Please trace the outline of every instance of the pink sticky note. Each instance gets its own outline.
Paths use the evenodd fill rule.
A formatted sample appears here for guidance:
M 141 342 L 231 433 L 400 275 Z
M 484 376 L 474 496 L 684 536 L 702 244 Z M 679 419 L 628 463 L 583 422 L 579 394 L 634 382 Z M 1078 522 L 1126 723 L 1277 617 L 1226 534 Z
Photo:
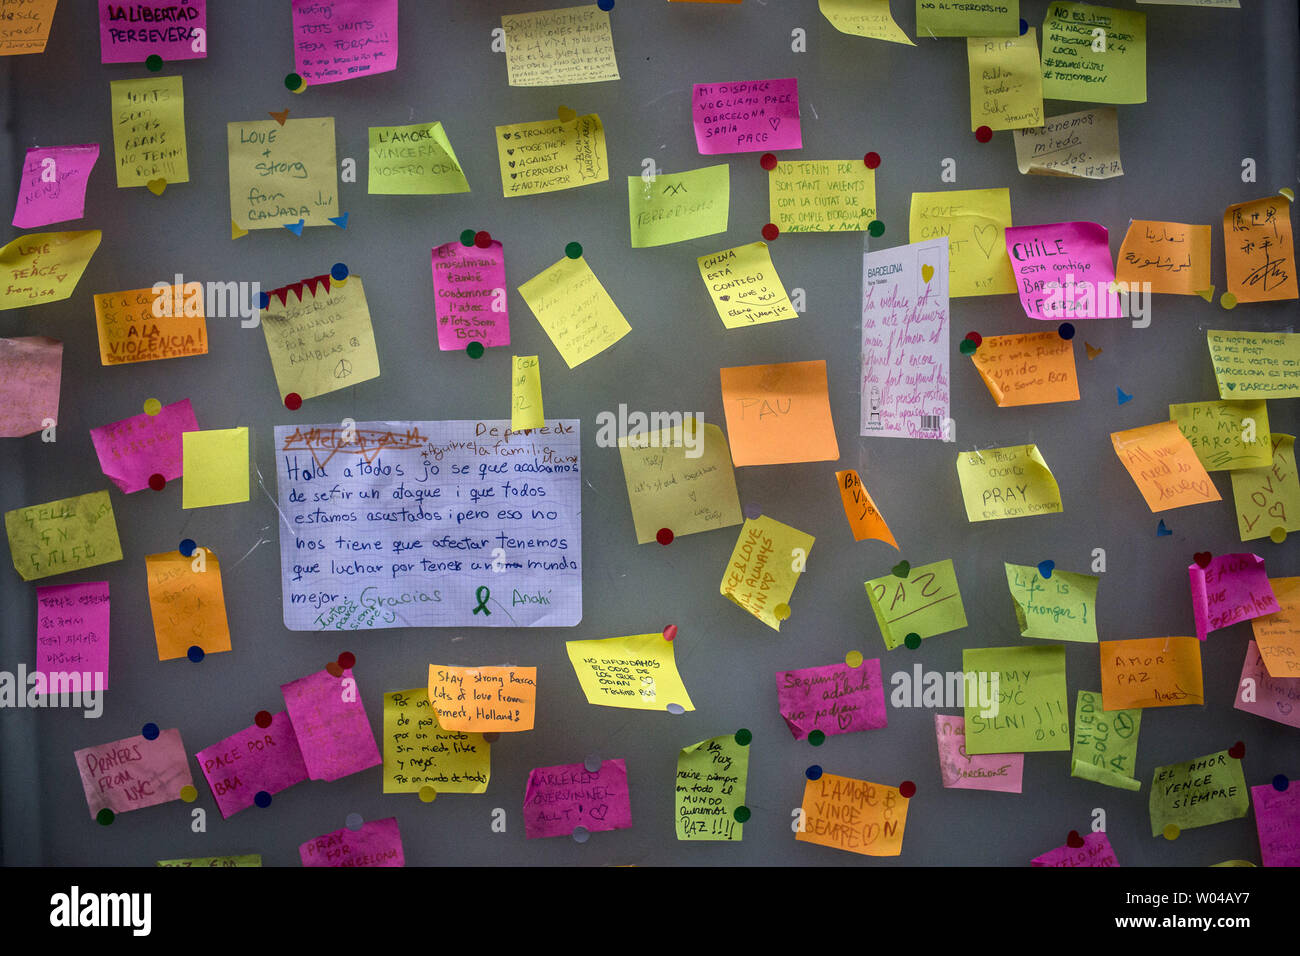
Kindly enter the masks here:
M 1115 278 L 1106 227 L 1090 222 L 1064 222 L 1047 224 L 1005 227 L 1005 242 L 1023 306 L 1028 317 L 1042 320 L 1081 319 L 1116 317 L 1121 314 L 1118 296 L 1111 292 L 1110 285 Z
M 1204 569 L 1194 563 L 1188 566 L 1193 608 L 1198 638 L 1204 641 L 1208 632 L 1230 626 L 1241 621 L 1275 613 L 1281 610 L 1267 577 L 1264 560 L 1257 555 L 1244 553 L 1213 556 Z
M 1105 833 L 1097 830 L 1082 837 L 1084 846 L 1075 848 L 1067 844 L 1055 848 L 1033 859 L 1031 865 L 1037 867 L 1118 867 L 1119 863 Z
M 72 146 L 33 148 L 27 150 L 20 177 L 19 192 L 12 225 L 25 230 L 82 218 L 88 178 L 100 154 L 98 143 Z
M 184 400 L 162 407 L 157 415 L 151 416 L 145 413 L 92 429 L 90 433 L 103 473 L 126 494 L 148 489 L 150 476 L 160 473 L 167 482 L 183 477 L 182 433 L 200 430 L 189 399 Z
M 0 338 L 0 438 L 22 437 L 42 430 L 47 419 L 57 424 L 61 378 L 62 343 L 54 338 L 35 337 Z
M 46 687 L 59 687 L 54 675 L 80 674 L 81 686 L 104 690 L 108 687 L 110 602 L 108 581 L 37 587 L 37 640 L 36 669 L 46 676 Z
M 309 778 L 292 724 L 286 712 L 275 713 L 268 727 L 262 728 L 254 724 L 197 753 L 196 758 L 224 819 L 254 804 L 257 793 L 263 791 L 272 795 Z
M 698 150 L 703 155 L 797 149 L 802 147 L 797 81 L 794 77 L 758 81 L 693 85 L 692 115 Z
M 1271 784 L 1259 785 L 1251 788 L 1251 799 L 1254 809 L 1261 852 L 1261 862 L 1264 867 L 1300 867 L 1300 782 L 1290 781 L 1286 789 L 1280 792 Z
M 303 866 L 316 867 L 403 867 L 405 863 L 400 833 L 396 817 L 365 822 L 359 830 L 341 829 L 319 836 L 300 845 L 300 856 Z
M 102 63 L 137 63 L 146 61 L 149 56 L 158 54 L 165 62 L 206 58 L 206 0 L 134 0 L 128 3 L 99 0 L 99 13 Z
M 505 292 L 506 284 L 502 242 L 493 239 L 488 247 L 464 246 L 457 240 L 432 249 L 432 269 L 439 350 L 463 350 L 472 342 L 479 341 L 485 346 L 510 345 L 510 331 Z
M 597 772 L 590 772 L 582 763 L 532 769 L 527 782 L 523 809 L 526 837 L 530 839 L 569 835 L 579 826 L 593 832 L 627 828 L 632 825 L 626 766 L 623 759 L 604 760 Z
M 179 799 L 181 789 L 194 783 L 179 729 L 166 729 L 151 741 L 140 735 L 75 751 L 75 757 L 92 819 L 104 808 L 117 813 L 144 808 Z
M 292 11 L 296 71 L 308 85 L 338 82 L 364 75 L 391 71 L 396 68 L 398 56 L 398 0 L 293 0 Z
M 888 723 L 881 674 L 881 664 L 879 658 L 863 660 L 857 669 L 841 663 L 776 673 L 779 711 L 797 741 L 805 739 L 812 730 L 817 729 L 828 735 L 883 728 Z
M 935 714 L 935 727 L 942 778 L 944 788 L 984 790 L 1021 794 L 1024 762 L 1024 753 L 1005 754 L 967 755 L 965 747 L 965 717 Z
M 1300 727 L 1300 678 L 1276 678 L 1269 675 L 1263 663 L 1255 640 L 1250 640 L 1248 644 L 1240 680 L 1238 682 L 1234 708 L 1294 727 Z M 1251 680 L 1252 684 L 1246 685 L 1247 678 Z
M 288 715 L 292 722 L 310 779 L 330 781 L 382 764 L 382 759 L 351 670 L 344 670 L 341 677 L 335 677 L 327 671 L 321 671 L 281 686 Z

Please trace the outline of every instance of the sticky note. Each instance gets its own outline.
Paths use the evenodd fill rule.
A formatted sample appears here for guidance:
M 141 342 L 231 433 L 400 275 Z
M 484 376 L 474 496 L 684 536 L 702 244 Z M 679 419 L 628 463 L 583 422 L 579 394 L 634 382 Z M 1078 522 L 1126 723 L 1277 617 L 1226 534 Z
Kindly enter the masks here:
M 818 0 L 819 9 L 836 30 L 842 33 L 909 45 L 915 45 L 893 19 L 889 7 L 889 0 Z
M 1168 421 L 1110 434 L 1116 454 L 1129 472 L 1151 511 L 1157 513 L 1176 508 L 1222 499 L 1189 442 L 1182 434 L 1176 422 Z
M 1065 844 L 1057 847 L 1031 860 L 1032 867 L 1120 867 L 1119 863 L 1105 831 L 1092 831 L 1082 837 L 1083 846 L 1078 848 Z
M 632 331 L 623 315 L 583 257 L 573 259 L 566 256 L 519 287 L 519 292 L 570 369 L 574 368 L 607 349 Z
M 98 0 L 101 63 L 144 63 L 150 55 L 160 56 L 164 62 L 205 58 L 207 33 L 206 0 L 136 0 L 130 3 L 115 3 L 110 0 Z
M 1037 567 L 1003 563 L 1021 637 L 1089 643 L 1096 643 L 1098 639 L 1096 627 L 1096 599 L 1099 580 L 1097 576 L 1053 569 L 1050 578 L 1044 578 Z
M 1184 762 L 1155 768 L 1149 804 L 1152 836 L 1160 836 L 1166 826 L 1172 824 L 1182 831 L 1244 817 L 1249 809 L 1249 799 L 1241 760 L 1232 758 L 1225 750 Z
M 1209 330 L 1207 336 L 1210 354 L 1221 398 L 1300 398 L 1300 333 L 1280 333 Z
M 171 76 L 111 81 L 111 93 L 117 184 L 119 188 L 143 186 L 161 179 L 168 185 L 189 182 L 189 177 L 184 115 L 183 77 Z
M 1035 444 L 1003 448 L 985 449 L 960 453 L 957 457 L 957 469 L 968 520 L 976 522 L 1063 512 L 1063 506 L 1056 480 Z
M 1267 467 L 1233 470 L 1231 476 L 1240 537 L 1243 542 L 1269 536 L 1277 527 L 1288 533 L 1300 530 L 1300 485 L 1297 481 L 1297 470 L 1295 454 L 1295 440 L 1293 436 L 1274 432 L 1270 434 L 1271 460 Z
M 1024 35 L 994 36 L 985 35 L 969 37 L 967 41 L 967 54 L 970 84 L 971 131 L 987 126 L 990 130 L 1001 130 L 1042 127 L 1044 120 L 1042 80 L 1036 30 L 1031 26 Z
M 61 341 L 43 336 L 25 336 L 12 338 L 0 338 L 0 438 L 18 438 L 43 430 L 47 421 L 57 425 L 61 379 L 63 345 Z
M 768 244 L 759 241 L 698 258 L 699 271 L 724 326 L 730 329 L 794 318 L 798 315 L 772 263 Z
M 595 705 L 662 711 L 672 704 L 686 711 L 695 710 L 694 706 L 678 672 L 674 654 L 675 642 L 666 640 L 662 632 L 599 640 L 571 641 L 566 643 L 566 651 L 588 702 Z
M 782 159 L 768 174 L 770 220 L 783 232 L 818 232 L 865 231 L 876 218 L 875 171 L 859 159 L 835 160 L 798 160 Z
M 533 667 L 500 666 L 462 667 L 451 665 L 429 665 L 428 696 L 437 715 L 439 726 L 449 730 L 484 732 L 514 732 L 533 730 L 537 690 L 537 669 Z
M 510 334 L 503 245 L 499 240 L 491 240 L 486 247 L 466 246 L 458 241 L 448 242 L 431 250 L 431 257 L 438 345 L 441 351 L 462 350 L 475 341 L 487 347 L 510 345 Z
M 984 337 L 970 359 L 999 408 L 1068 401 L 1076 401 L 1080 398 L 1073 342 L 1063 338 L 1054 331 Z
M 677 838 L 681 840 L 716 840 L 737 841 L 743 839 L 743 821 L 737 818 L 737 810 L 744 806 L 747 784 L 749 744 L 738 742 L 734 733 L 699 741 L 684 748 L 679 752 L 675 782 L 675 802 L 674 815 Z
M 998 707 L 993 715 L 985 716 L 978 701 L 965 700 L 966 748 L 968 753 L 975 754 L 1063 751 L 1070 749 L 1065 648 L 1060 646 L 1000 647 L 963 650 L 962 670 L 980 675 L 999 674 Z
M 427 686 L 410 690 L 385 693 L 383 707 L 383 793 L 417 793 L 427 786 L 440 793 L 481 793 L 486 791 L 490 778 L 490 744 L 483 735 L 442 729 L 439 725 L 436 712 L 429 701 Z
M 127 494 L 149 489 L 149 478 L 158 473 L 167 481 L 175 480 L 183 475 L 182 433 L 199 429 L 189 398 L 165 406 L 154 416 L 144 413 L 89 430 L 102 472 L 120 489 Z
M 84 145 L 28 149 L 21 169 L 18 197 L 12 224 L 22 230 L 83 218 L 87 181 L 99 156 L 98 143 Z
M 0 56 L 43 53 L 45 49 L 48 38 L 57 0 L 22 0 L 13 13 L 14 20 L 7 20 L 0 31 Z
M 264 792 L 272 796 L 289 787 L 307 780 L 308 774 L 292 723 L 287 712 L 281 711 L 272 715 L 269 725 L 264 728 L 254 724 L 196 753 L 195 757 L 208 783 L 223 819 L 254 805 L 257 793 Z
M 1146 103 L 1146 14 L 1077 2 L 1056 1 L 1048 7 L 1043 24 L 1043 94 L 1045 98 L 1100 103 Z
M 162 284 L 153 288 L 94 295 L 94 300 L 101 364 L 107 366 L 207 354 L 208 344 L 202 284 L 189 283 L 182 287 Z
M 949 274 L 947 237 L 863 254 L 862 332 L 861 436 L 948 439 L 950 415 Z
M 704 155 L 797 149 L 802 147 L 797 78 L 724 83 L 694 84 L 692 90 L 692 118 L 698 152 Z
M 1280 301 L 1300 298 L 1297 285 L 1295 253 L 1290 215 L 1290 202 L 1284 197 L 1276 195 L 1252 201 L 1231 205 L 1225 210 L 1223 222 L 1228 291 L 1240 302 Z M 1300 371 L 1293 368 L 1292 376 L 1300 376 Z
M 583 763 L 535 768 L 530 772 L 526 785 L 523 809 L 526 839 L 571 835 L 579 825 L 589 832 L 596 832 L 629 828 L 632 824 L 626 765 L 622 758 L 602 761 L 598 770 L 590 771 Z
M 361 277 L 353 273 L 341 284 L 325 274 L 300 281 L 268 292 L 268 306 L 260 311 L 261 323 L 281 399 L 292 393 L 305 400 L 377 378 L 381 374 L 371 318 Z
M 1132 220 L 1121 246 L 1116 265 L 1116 281 L 1130 283 L 1150 283 L 1150 292 L 1172 294 L 1193 295 L 1212 286 L 1210 266 L 1211 226 L 1158 221 Z
M 538 356 L 512 356 L 511 389 L 511 429 L 516 430 L 540 428 L 545 426 L 539 363 Z
M 550 86 L 600 82 L 619 79 L 609 14 L 595 5 L 595 4 L 501 16 L 501 23 L 504 30 L 508 81 L 509 86 Z
M 108 491 L 98 491 L 5 512 L 5 524 L 11 555 L 15 568 L 24 580 L 32 580 L 121 560 L 122 553 L 110 498 Z
M 901 852 L 909 802 L 895 787 L 824 773 L 818 779 L 806 781 L 801 808 L 804 826 L 796 831 L 796 840 L 870 856 L 899 856 Z
M 608 181 L 609 172 L 604 129 L 597 114 L 588 114 L 568 120 L 548 120 L 499 126 L 495 128 L 503 194 L 506 198 L 550 192 Z
M 29 234 L 13 240 L 0 249 L 0 276 L 3 280 L 4 291 L 0 293 L 0 311 L 63 300 L 71 296 L 83 272 L 100 244 L 102 233 L 98 230 L 74 232 Z
M 1109 250 L 1108 232 L 1102 225 L 1090 222 L 1065 222 L 1026 226 L 1008 226 L 1005 231 L 1005 240 L 1025 312 L 1030 318 L 1057 320 L 1064 318 L 1084 319 L 1114 317 L 1109 307 L 1110 296 L 1103 293 L 1115 278 Z
M 948 295 L 957 297 L 1011 293 L 1017 290 L 1004 238 L 1004 230 L 1012 224 L 1009 188 L 912 193 L 909 226 L 909 242 L 918 243 L 942 237 L 948 237 L 950 281 Z
M 1251 801 L 1254 808 L 1261 855 L 1261 862 L 1264 867 L 1300 867 L 1300 839 L 1296 838 L 1300 830 L 1300 787 L 1293 782 L 1283 791 L 1279 793 L 1270 783 L 1251 787 Z
M 668 528 L 677 537 L 741 524 L 742 517 L 730 451 L 721 428 L 687 418 L 682 424 L 636 434 L 617 440 L 638 544 L 654 542 L 660 529 Z M 608 419 L 597 433 L 614 432 Z
M 1300 678 L 1300 577 L 1270 578 L 1270 583 L 1281 610 L 1272 614 L 1252 619 L 1252 627 L 1261 657 L 1270 675 L 1276 678 Z
M 381 764 L 382 760 L 351 669 L 343 669 L 339 676 L 323 670 L 282 685 L 280 688 L 310 779 L 332 781 Z
M 149 740 L 140 735 L 77 750 L 75 756 L 90 814 L 93 820 L 103 808 L 119 814 L 180 799 L 180 789 L 193 783 L 184 744 L 179 729 L 163 729 L 155 739 Z
M 1136 756 L 1142 709 L 1105 709 L 1102 692 L 1079 690 L 1076 702 L 1074 739 L 1071 758 L 1071 776 L 1124 790 L 1138 791 L 1141 785 L 1134 777 Z
M 1192 637 L 1177 636 L 1100 642 L 1099 650 L 1102 700 L 1104 709 L 1110 711 L 1184 705 L 1199 705 L 1204 704 L 1200 642 Z
M 274 119 L 227 123 L 227 136 L 232 222 L 241 229 L 279 229 L 285 225 L 331 226 L 330 217 L 339 217 L 334 117 L 288 118 L 283 125 Z
M 1248 401 L 1217 401 L 1169 405 L 1170 418 L 1177 423 L 1180 431 L 1190 442 L 1201 464 L 1207 471 L 1267 468 L 1272 462 L 1273 457 L 1266 402 L 1262 400 Z
M 722 396 L 733 460 L 736 466 L 835 460 L 839 457 L 828 393 L 826 361 L 818 360 L 720 369 Z
M 106 581 L 36 587 L 36 672 L 45 676 L 50 693 L 56 693 L 62 681 L 58 675 L 79 676 L 81 688 L 108 689 L 110 638 L 110 600 L 109 585 Z
M 1234 701 L 1234 708 L 1290 726 L 1300 728 L 1300 677 L 1272 676 L 1265 667 L 1256 641 L 1249 641 Z
M 720 593 L 773 629 L 779 631 L 783 616 L 778 614 L 777 609 L 789 610 L 791 597 L 815 540 L 812 536 L 764 515 L 754 519 L 746 519 L 722 579 Z
M 398 0 L 332 0 L 323 4 L 316 0 L 293 0 L 292 9 L 295 70 L 308 85 L 325 84 L 396 70 L 398 58 Z
M 730 193 L 728 164 L 721 164 L 677 173 L 662 173 L 647 180 L 641 176 L 628 176 L 627 183 L 632 248 L 659 246 L 727 231 Z
M 187 431 L 182 434 L 183 484 L 182 509 L 188 509 L 245 502 L 249 500 L 249 430 L 242 426 L 237 428 Z
M 1198 639 L 1203 640 L 1209 632 L 1230 626 L 1241 621 L 1281 611 L 1270 586 L 1263 559 L 1253 554 L 1224 554 L 1213 556 L 1204 568 L 1195 562 L 1187 566 Z
M 189 557 L 175 551 L 149 555 L 145 557 L 149 600 L 159 661 L 185 658 L 190 648 L 197 645 L 206 654 L 231 651 L 231 638 L 224 599 L 220 562 L 215 552 L 204 546 Z
M 963 628 L 968 625 L 953 563 L 949 558 L 929 565 L 909 567 L 906 578 L 893 573 L 865 582 L 865 587 L 886 647 L 891 650 L 903 645 L 907 636 L 913 632 L 923 639 Z
M 870 539 L 883 540 L 898 550 L 897 542 L 856 471 L 850 469 L 836 472 L 836 479 L 846 516 L 855 541 Z
M 1230 9 L 1240 9 L 1240 0 L 1136 0 L 1142 4 L 1208 7 Z
M 965 718 L 961 716 L 935 714 L 935 727 L 942 780 L 944 788 L 993 791 L 1018 794 L 1022 792 L 1024 753 L 971 755 L 965 751 Z
M 387 195 L 424 195 L 466 193 L 471 189 L 441 122 L 408 125 L 369 128 L 368 193 Z
M 990 37 L 1016 36 L 1019 32 L 1019 0 L 992 4 L 975 0 L 916 0 L 916 29 L 919 37 L 959 36 Z
M 1021 174 L 1090 179 L 1108 179 L 1123 175 L 1119 144 L 1117 111 L 1112 106 L 1047 117 L 1040 127 L 1019 129 L 1012 132 L 1018 168 Z
M 857 668 L 843 662 L 775 673 L 779 711 L 795 740 L 805 740 L 814 729 L 828 736 L 884 728 L 888 723 L 879 658 L 863 659 Z
M 242 855 L 206 857 L 185 858 L 157 861 L 155 865 L 159 867 L 262 867 L 262 858 L 260 854 L 244 854 Z
M 356 831 L 345 827 L 309 840 L 298 847 L 303 867 L 405 867 L 404 851 L 397 819 L 391 818 L 367 821 Z

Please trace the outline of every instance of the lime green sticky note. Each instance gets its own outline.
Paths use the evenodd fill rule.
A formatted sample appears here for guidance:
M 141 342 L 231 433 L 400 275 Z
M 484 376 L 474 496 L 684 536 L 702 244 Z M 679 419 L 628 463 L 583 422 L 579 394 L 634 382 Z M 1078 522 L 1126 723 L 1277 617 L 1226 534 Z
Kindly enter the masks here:
M 1141 717 L 1141 709 L 1104 711 L 1101 692 L 1079 690 L 1076 703 L 1074 739 L 1071 762 L 1071 775 L 1108 786 L 1133 791 L 1139 791 L 1141 784 L 1133 777 Z
M 995 690 L 991 695 L 995 705 L 983 710 L 976 700 L 965 700 L 966 751 L 970 754 L 994 754 L 1070 750 L 1065 648 L 1059 646 L 1003 647 L 968 649 L 963 652 L 963 670 L 967 675 L 974 672 L 978 684 L 988 683 Z
M 1206 471 L 1266 468 L 1272 463 L 1272 446 L 1266 401 L 1262 399 L 1247 401 L 1220 400 L 1169 405 L 1170 419 L 1177 422 L 1180 431 L 1188 440 Z
M 729 734 L 701 741 L 682 749 L 679 755 L 676 778 L 676 805 L 674 815 L 678 840 L 699 841 L 738 841 L 742 839 L 744 820 L 748 818 L 748 809 L 744 807 L 747 781 L 749 743 L 739 743 L 736 734 Z
M 245 854 L 239 855 L 161 860 L 156 862 L 157 867 L 199 867 L 210 868 L 233 867 L 262 867 L 262 858 L 260 854 Z
M 247 426 L 228 429 L 183 432 L 183 485 L 182 508 L 187 509 L 244 502 L 250 498 L 249 463 L 249 434 Z
M 1058 0 L 1049 6 L 1044 20 L 1042 45 L 1043 98 L 1098 103 L 1126 104 L 1147 102 L 1146 65 L 1146 17 L 1144 13 L 1083 3 Z
M 90 493 L 5 512 L 5 525 L 14 566 L 24 580 L 31 580 L 117 561 L 123 558 L 110 497 L 106 490 Z
M 916 0 L 916 30 L 918 37 L 965 36 L 985 37 L 1018 36 L 1020 19 L 1019 0 L 1004 0 L 1000 3 L 992 4 L 976 0 Z
M 866 589 L 886 646 L 891 650 L 905 643 L 907 635 L 914 633 L 923 639 L 966 627 L 967 622 L 953 563 L 948 559 L 931 564 L 914 568 L 902 561 L 895 569 L 907 571 L 906 577 L 893 573 L 865 582 Z
M 1161 835 L 1169 824 L 1184 830 L 1244 817 L 1249 809 L 1249 797 L 1241 761 L 1224 750 L 1197 759 L 1155 768 L 1149 806 L 1153 837 Z
M 470 192 L 469 185 L 441 123 L 434 122 L 411 125 L 369 128 L 368 193 L 373 194 L 407 195 L 416 194 L 446 194 Z
M 1096 595 L 1099 580 L 1096 576 L 1053 570 L 1049 578 L 1044 578 L 1039 568 L 1004 563 L 1008 585 L 1015 608 L 1021 636 L 1041 639 L 1096 643 L 1098 639 L 1095 614 Z
M 663 172 L 654 177 L 628 176 L 628 194 L 632 248 L 640 248 L 664 245 L 727 231 L 729 207 L 729 167 L 726 163 L 673 174 Z

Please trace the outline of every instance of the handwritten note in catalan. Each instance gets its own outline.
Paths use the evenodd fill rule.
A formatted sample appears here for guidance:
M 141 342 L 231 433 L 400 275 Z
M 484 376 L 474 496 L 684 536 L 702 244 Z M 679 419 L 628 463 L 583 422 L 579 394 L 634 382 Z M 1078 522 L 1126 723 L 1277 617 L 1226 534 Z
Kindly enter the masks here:
M 722 396 L 733 460 L 736 466 L 836 460 L 840 454 L 832 420 L 825 360 L 725 368 L 720 369 Z
M 698 152 L 704 155 L 776 150 L 799 149 L 802 145 L 797 78 L 703 84 L 694 84 L 692 92 L 692 116 Z
M 366 75 L 396 70 L 398 58 L 398 0 L 332 0 L 327 5 L 313 0 L 293 0 L 292 6 L 295 60 L 295 70 L 308 85 L 328 84 Z
M 769 218 L 782 232 L 816 232 L 865 231 L 876 218 L 875 171 L 859 159 L 851 160 L 782 160 L 769 171 Z
M 548 86 L 600 82 L 619 79 L 609 13 L 593 4 L 502 16 L 509 86 Z
M 99 491 L 11 510 L 5 513 L 5 525 L 14 567 L 25 581 L 122 560 L 122 553 L 110 497 L 108 491 Z
M 180 76 L 111 81 L 112 116 L 117 184 L 119 188 L 145 186 L 163 179 L 166 185 L 189 182 L 189 176 L 184 116 L 184 99 L 183 82 Z
M 1206 335 L 1221 399 L 1266 398 L 1300 398 L 1300 333 L 1280 333 L 1208 330 Z
M 441 351 L 463 350 L 471 343 L 476 341 L 487 347 L 510 345 L 510 333 L 503 244 L 494 238 L 481 247 L 477 242 L 468 247 L 459 241 L 448 242 L 433 249 L 431 255 L 438 344 Z
M 44 53 L 48 38 L 57 0 L 7 0 L 4 6 L 13 8 L 13 21 L 5 24 L 5 28 L 0 35 L 0 56 Z

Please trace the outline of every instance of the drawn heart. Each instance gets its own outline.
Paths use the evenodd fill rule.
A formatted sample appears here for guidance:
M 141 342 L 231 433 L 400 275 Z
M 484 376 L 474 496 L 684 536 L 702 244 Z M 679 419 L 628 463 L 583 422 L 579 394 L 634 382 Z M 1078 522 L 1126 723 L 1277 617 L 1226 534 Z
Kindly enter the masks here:
M 512 134 L 508 132 L 506 132 L 502 134 L 502 138 L 507 140 L 512 137 L 511 136 Z
M 895 576 L 906 579 L 910 573 L 911 567 L 909 561 L 903 560 L 892 568 L 892 572 Z
M 516 179 L 518 174 L 516 173 L 511 173 L 510 176 L 511 179 Z
M 1268 513 L 1272 516 L 1285 520 L 1286 516 L 1282 501 L 1278 501 L 1268 509 Z
M 156 179 L 151 180 L 146 183 L 147 188 L 155 195 L 162 195 L 167 185 L 167 180 L 161 177 Z
M 958 750 L 962 757 L 966 759 L 968 763 L 972 761 L 973 758 L 967 753 L 964 743 L 958 745 Z
M 515 150 L 514 148 L 510 148 L 506 150 L 506 151 L 508 155 L 513 155 L 513 154 Z
M 842 731 L 847 729 L 852 723 L 852 715 L 847 713 L 842 713 L 837 716 L 838 729 Z
M 1244 758 L 1246 750 L 1244 743 L 1238 740 L 1228 751 L 1228 755 L 1234 759 L 1240 759 Z
M 602 821 L 605 819 L 609 808 L 607 804 L 603 804 L 598 807 L 592 807 L 589 812 L 589 815 L 594 819 Z
M 1084 840 L 1077 831 L 1072 830 L 1068 835 L 1066 843 L 1070 848 L 1081 848 L 1085 846 L 1085 842 Z
M 929 284 L 934 274 L 934 269 L 932 265 L 924 264 L 921 269 L 921 274 L 924 282 Z
M 508 161 L 508 166 L 513 169 L 516 165 L 516 161 L 510 160 L 512 161 Z
M 1226 382 L 1226 387 L 1230 390 L 1236 389 L 1235 388 L 1235 382 L 1228 382 L 1227 384 Z
M 975 241 L 988 259 L 990 257 L 998 236 L 998 227 L 992 224 L 974 226 L 973 231 Z
M 1199 552 L 1194 554 L 1194 560 L 1197 565 L 1202 568 L 1206 568 L 1212 559 L 1212 554 L 1209 552 Z
M 780 117 L 772 117 L 768 120 L 774 132 L 776 131 L 780 123 L 781 119 Z
M 1041 576 L 1045 579 L 1050 579 L 1055 567 L 1054 561 L 1050 560 L 1046 560 L 1037 564 L 1037 568 Z
M 1285 701 L 1279 700 L 1275 702 L 1279 712 L 1285 716 L 1290 715 L 1294 708 L 1292 704 Z

